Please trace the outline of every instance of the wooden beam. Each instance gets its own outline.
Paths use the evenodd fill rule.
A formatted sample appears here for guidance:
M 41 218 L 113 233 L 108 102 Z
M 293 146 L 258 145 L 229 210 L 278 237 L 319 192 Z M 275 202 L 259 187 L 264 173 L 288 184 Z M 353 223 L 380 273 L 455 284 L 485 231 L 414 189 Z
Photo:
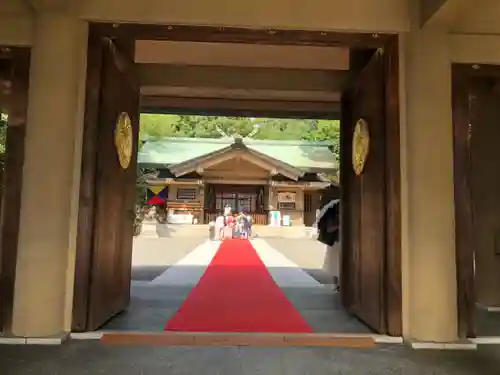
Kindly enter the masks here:
M 205 157 L 197 158 L 170 168 L 171 172 L 178 176 L 200 169 L 202 170 L 221 163 L 228 160 L 236 158 L 240 158 L 258 166 L 263 169 L 271 171 L 276 171 L 280 174 L 296 181 L 300 176 L 300 171 L 293 168 L 289 168 L 281 163 L 257 152 L 247 149 L 242 150 L 238 149 L 227 148 L 213 154 L 210 154 Z
M 99 37 L 91 33 L 88 42 L 86 85 L 85 108 L 83 137 L 81 169 L 77 235 L 74 289 L 72 319 L 72 331 L 83 331 L 87 329 L 89 298 L 94 219 L 96 213 L 95 202 L 97 194 L 95 190 L 97 166 L 97 133 L 99 122 L 99 106 L 101 98 L 101 86 L 103 62 L 103 43 Z
M 232 43 L 218 43 L 196 42 L 137 40 L 136 44 L 135 63 L 202 66 L 271 68 L 288 69 L 323 70 L 349 70 L 349 48 L 331 47 L 327 48 L 314 46 L 280 46 Z
M 401 248 L 402 244 L 401 209 L 400 132 L 399 87 L 399 56 L 397 39 L 384 49 L 385 68 L 385 115 L 386 123 L 385 136 L 386 148 L 385 161 L 386 195 L 386 271 L 385 279 L 386 287 L 385 293 L 387 317 L 387 327 L 389 335 L 402 336 L 402 292 L 402 268 Z
M 292 69 L 238 67 L 194 66 L 177 66 L 161 64 L 137 64 L 136 69 L 138 80 L 141 86 L 166 86 L 189 87 L 215 87 L 237 89 L 245 88 L 250 89 L 285 90 L 306 91 L 339 91 L 349 76 L 348 71 L 325 71 L 317 70 L 313 71 Z
M 146 184 L 152 186 L 158 186 L 177 185 L 181 184 L 184 185 L 202 185 L 202 180 L 198 179 L 188 179 L 178 180 L 170 178 L 165 178 L 167 179 L 152 179 L 146 180 Z
M 162 96 L 182 98 L 210 98 L 240 100 L 286 101 L 325 102 L 340 102 L 340 92 L 324 91 L 298 90 L 281 90 L 259 89 L 235 88 L 235 89 L 219 87 L 196 87 L 174 86 L 149 86 L 141 88 L 141 96 Z
M 166 113 L 195 114 L 225 115 L 263 117 L 282 117 L 305 118 L 318 118 L 337 119 L 340 113 L 340 103 L 324 102 L 288 101 L 254 100 L 239 100 L 211 98 L 184 98 L 160 96 L 143 96 L 141 99 L 141 111 L 147 113 Z
M 270 181 L 266 180 L 250 180 L 240 179 L 242 180 L 234 179 L 228 179 L 224 178 L 224 179 L 211 178 L 207 178 L 203 180 L 205 183 L 223 185 L 268 185 Z
M 194 42 L 244 43 L 249 44 L 278 45 L 315 46 L 362 47 L 372 47 L 377 48 L 382 47 L 396 35 L 392 34 L 350 33 L 322 31 L 272 29 L 255 29 L 240 27 L 219 27 L 209 26 L 173 25 L 134 24 L 128 23 L 119 24 L 103 23 L 93 23 L 92 27 L 102 36 L 114 37 L 127 37 L 139 40 L 164 40 Z

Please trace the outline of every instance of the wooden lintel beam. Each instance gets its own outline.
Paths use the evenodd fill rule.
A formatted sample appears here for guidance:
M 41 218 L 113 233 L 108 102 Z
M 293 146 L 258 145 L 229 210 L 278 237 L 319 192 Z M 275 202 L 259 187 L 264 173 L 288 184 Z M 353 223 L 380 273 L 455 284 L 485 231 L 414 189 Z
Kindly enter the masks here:
M 136 73 L 140 86 L 206 87 L 218 87 L 228 89 L 243 89 L 310 91 L 339 91 L 350 75 L 347 71 L 334 71 L 318 70 L 314 71 L 297 69 L 258 68 L 248 67 L 188 66 L 176 66 L 161 64 L 136 64 Z
M 239 100 L 208 98 L 186 98 L 155 96 L 141 97 L 141 111 L 147 113 L 205 113 L 221 115 L 231 115 L 265 117 L 289 117 L 312 118 L 329 118 L 334 119 L 338 118 L 340 111 L 340 103 L 336 102 L 314 102 L 292 101 L 287 102 L 281 101 L 251 100 Z
M 198 42 L 239 43 L 273 45 L 327 46 L 377 48 L 385 46 L 396 36 L 393 34 L 349 33 L 326 31 L 292 30 L 284 29 L 254 29 L 239 27 L 218 27 L 210 26 L 134 24 L 128 23 L 119 24 L 103 23 L 93 23 L 91 31 L 99 35 L 109 37 L 127 37 L 139 40 L 166 40 L 175 41 Z

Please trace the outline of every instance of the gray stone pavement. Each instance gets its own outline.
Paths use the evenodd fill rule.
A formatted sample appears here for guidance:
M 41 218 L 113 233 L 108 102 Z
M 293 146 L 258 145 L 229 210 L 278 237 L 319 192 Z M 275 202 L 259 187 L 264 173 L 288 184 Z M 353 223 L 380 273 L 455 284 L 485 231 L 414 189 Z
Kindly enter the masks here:
M 163 272 L 171 265 L 176 263 L 196 247 L 207 240 L 205 236 L 198 232 L 191 236 L 156 238 L 139 237 L 134 239 L 134 248 L 132 273 L 131 302 L 128 310 L 114 318 L 102 328 L 108 330 L 161 331 L 167 322 L 177 311 L 192 289 L 188 287 L 157 285 L 148 285 L 148 283 Z M 340 302 L 339 295 L 328 288 L 319 291 L 306 288 L 283 288 L 284 292 L 297 309 L 308 322 L 315 332 L 358 333 L 370 332 L 369 328 L 345 311 Z M 303 269 L 322 284 L 331 284 L 331 277 L 323 271 L 323 266 L 326 250 L 324 245 L 312 239 L 266 238 L 265 241 Z M 478 333 L 482 335 L 498 335 L 500 331 L 500 313 L 477 312 Z
M 149 285 L 148 283 L 163 272 L 171 265 L 176 263 L 207 238 L 199 236 L 190 238 L 184 237 L 156 238 L 135 238 L 132 273 L 131 300 L 128 310 L 117 316 L 102 328 L 106 330 L 145 331 L 160 332 L 181 306 L 192 288 L 188 287 L 161 285 Z M 369 333 L 370 329 L 358 320 L 347 313 L 342 307 L 339 294 L 327 287 L 323 289 L 311 288 L 295 288 L 282 288 L 283 291 L 315 332 L 356 333 Z M 269 244 L 311 275 L 321 283 L 326 284 L 331 283 L 331 279 L 322 269 L 325 252 L 324 245 L 311 239 L 265 239 Z
M 176 238 L 149 238 L 140 236 L 135 238 L 134 237 L 132 267 L 132 281 L 151 281 L 162 273 L 172 265 L 176 263 L 184 257 L 196 247 L 206 241 L 206 237 L 199 236 Z
M 170 317 L 179 309 L 191 288 L 175 286 L 148 285 L 148 283 L 157 277 L 188 254 L 199 245 L 206 241 L 206 237 L 194 236 L 193 237 L 171 238 L 148 238 L 140 237 L 134 238 L 134 244 L 132 264 L 132 274 L 131 297 L 129 308 L 124 312 L 115 317 L 101 329 L 107 330 L 122 330 L 161 331 Z
M 346 312 L 341 303 L 339 293 L 334 291 L 330 288 L 326 288 L 322 291 L 318 291 L 301 288 L 283 288 L 283 291 L 315 332 L 356 333 L 369 333 L 372 331 L 357 319 Z M 325 245 L 313 239 L 292 239 L 266 238 L 265 241 L 272 247 L 280 252 L 318 281 L 323 284 L 327 285 L 332 283 L 332 277 L 323 270 L 326 251 Z
M 476 308 L 476 331 L 479 336 L 500 336 L 500 312 L 489 312 L 479 308 Z
M 154 375 L 158 374 L 187 375 L 242 375 L 251 374 L 288 375 L 393 375 L 500 375 L 500 346 L 483 346 L 477 351 L 416 351 L 400 345 L 378 346 L 374 349 L 324 348 L 263 348 L 241 347 L 183 347 L 105 346 L 97 341 L 70 341 L 60 346 L 0 346 L 0 375 L 78 375 L 89 374 Z M 173 238 L 157 239 L 137 238 L 135 245 L 133 275 L 132 301 L 130 311 L 111 322 L 110 326 L 157 331 L 163 327 L 169 315 L 175 313 L 190 288 L 172 287 L 168 288 L 144 286 L 151 280 L 185 256 L 206 238 Z M 309 322 L 316 322 L 315 330 L 321 324 L 326 324 L 326 331 L 331 328 L 331 321 L 344 322 L 346 316 L 334 294 L 293 289 L 284 291 Z M 320 273 L 325 250 L 308 240 L 295 240 L 268 239 L 271 245 L 320 280 L 325 276 Z M 320 318 L 320 314 L 330 314 Z M 360 324 L 355 320 L 351 324 Z
M 308 323 L 315 333 L 371 333 L 370 329 L 356 318 L 347 313 L 341 304 L 340 297 L 338 293 L 328 289 L 320 292 L 302 288 L 282 288 L 285 294 L 292 303 L 296 309 Z
M 326 274 L 323 270 L 323 266 L 325 259 L 326 249 L 325 245 L 313 239 L 307 239 L 303 238 L 299 239 L 271 238 L 266 238 L 265 241 L 274 248 L 279 251 L 289 259 L 310 274 L 310 275 L 321 283 L 326 284 L 332 283 L 332 279 L 330 275 Z
M 500 375 L 500 351 L 493 347 L 485 347 L 477 351 L 415 351 L 400 345 L 380 346 L 373 349 L 322 348 L 266 348 L 244 347 L 172 347 L 104 346 L 96 341 L 72 341 L 56 347 L 38 346 L 8 346 L 0 347 L 0 374 L 5 375 L 82 375 L 86 374 L 119 375 L 248 375 L 252 374 L 281 375 L 441 375 Z
M 326 284 L 330 282 L 330 276 L 326 274 L 322 269 L 326 251 L 325 246 L 317 241 L 306 239 L 265 238 L 266 242 L 282 253 L 288 258 L 302 268 L 318 281 Z M 308 316 L 309 314 L 316 315 L 316 319 L 311 319 L 311 325 L 319 332 L 355 332 L 362 331 L 358 321 L 353 318 L 347 319 L 338 299 L 338 295 L 334 295 L 334 305 L 335 315 L 339 317 L 332 321 L 330 312 L 316 313 L 302 312 L 303 315 Z M 476 311 L 476 328 L 478 336 L 500 336 L 500 312 L 488 312 L 478 308 Z M 307 301 L 309 297 L 303 296 L 301 301 Z

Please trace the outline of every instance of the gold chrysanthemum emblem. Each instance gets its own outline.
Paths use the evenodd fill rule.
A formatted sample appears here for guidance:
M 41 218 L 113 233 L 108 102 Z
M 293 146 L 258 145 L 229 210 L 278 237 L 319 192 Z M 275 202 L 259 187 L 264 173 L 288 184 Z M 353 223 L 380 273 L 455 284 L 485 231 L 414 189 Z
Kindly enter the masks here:
M 122 111 L 118 117 L 116 124 L 115 131 L 115 145 L 120 165 L 123 169 L 127 169 L 129 166 L 132 158 L 133 146 L 133 134 L 132 129 L 131 120 L 128 114 Z
M 361 119 L 356 122 L 353 136 L 352 157 L 353 168 L 356 175 L 360 175 L 363 171 L 368 156 L 370 143 L 368 124 L 365 120 Z

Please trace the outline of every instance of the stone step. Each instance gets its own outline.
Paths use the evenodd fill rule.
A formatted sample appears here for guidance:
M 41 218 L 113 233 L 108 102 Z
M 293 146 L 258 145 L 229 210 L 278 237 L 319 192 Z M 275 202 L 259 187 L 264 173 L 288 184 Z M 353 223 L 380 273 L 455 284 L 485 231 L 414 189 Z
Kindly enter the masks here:
M 140 237 L 208 237 L 208 225 L 177 224 L 163 224 L 151 222 L 144 222 L 142 228 Z
M 253 233 L 259 237 L 264 238 L 311 238 L 314 232 L 313 228 L 303 226 L 289 227 L 283 227 L 261 226 L 255 226 L 253 229 Z
M 157 238 L 158 237 L 208 237 L 209 230 L 209 226 L 206 224 L 191 225 L 193 224 L 161 224 L 153 222 L 144 222 L 142 226 L 141 237 Z M 252 234 L 254 237 L 267 238 L 313 238 L 315 234 L 315 229 L 310 227 L 301 226 L 289 227 L 276 227 L 260 225 L 254 225 L 252 229 Z

